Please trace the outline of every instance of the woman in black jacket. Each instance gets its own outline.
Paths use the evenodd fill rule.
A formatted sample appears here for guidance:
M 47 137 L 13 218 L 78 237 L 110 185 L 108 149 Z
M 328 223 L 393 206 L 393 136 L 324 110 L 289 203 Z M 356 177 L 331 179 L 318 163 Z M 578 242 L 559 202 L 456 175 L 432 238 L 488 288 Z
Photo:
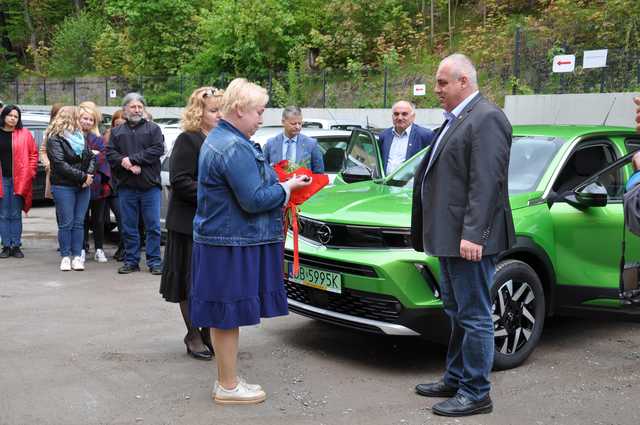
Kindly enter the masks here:
M 188 300 L 191 278 L 192 226 L 197 204 L 198 159 L 201 146 L 210 130 L 217 126 L 220 116 L 218 109 L 223 92 L 212 87 L 200 87 L 193 92 L 183 113 L 181 125 L 184 131 L 178 137 L 173 146 L 170 159 L 170 173 L 171 193 L 166 220 L 168 233 L 160 288 L 160 292 L 167 302 L 179 303 L 187 331 L 184 341 L 188 354 L 197 359 L 204 360 L 211 360 L 213 353 L 208 328 L 199 329 L 192 326 L 189 319 Z
M 84 228 L 84 218 L 90 201 L 90 191 L 89 187 L 92 183 L 95 164 L 94 154 L 90 151 L 80 130 L 78 120 L 77 107 L 66 106 L 61 109 L 47 129 L 47 155 L 50 162 L 52 191 L 59 220 L 58 225 L 58 239 L 62 258 L 60 266 L 61 271 L 75 270 L 79 271 L 84 270 L 84 262 L 81 257 Z

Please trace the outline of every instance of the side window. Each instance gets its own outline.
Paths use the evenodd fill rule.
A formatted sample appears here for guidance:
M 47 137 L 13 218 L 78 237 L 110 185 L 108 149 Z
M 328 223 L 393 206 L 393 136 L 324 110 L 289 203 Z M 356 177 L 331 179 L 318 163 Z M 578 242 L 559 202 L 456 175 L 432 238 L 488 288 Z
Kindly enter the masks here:
M 640 150 L 640 138 L 629 138 L 624 141 L 626 145 L 628 153 Z
M 571 155 L 553 186 L 553 190 L 557 193 L 560 194 L 573 190 L 584 182 L 589 178 L 616 160 L 616 155 L 611 143 L 606 141 L 598 142 L 582 142 Z M 612 181 L 611 184 L 616 183 Z
M 625 180 L 623 174 L 623 167 L 616 167 L 600 175 L 595 181 L 601 185 L 606 189 L 609 201 L 617 200 L 621 200 L 623 197 L 625 189 Z

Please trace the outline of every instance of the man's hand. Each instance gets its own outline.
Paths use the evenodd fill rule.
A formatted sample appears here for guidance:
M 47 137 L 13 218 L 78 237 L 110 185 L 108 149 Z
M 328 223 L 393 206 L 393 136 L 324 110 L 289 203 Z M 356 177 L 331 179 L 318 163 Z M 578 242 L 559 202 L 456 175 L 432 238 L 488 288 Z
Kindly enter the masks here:
M 481 260 L 482 256 L 483 246 L 463 239 L 460 244 L 460 253 L 461 257 L 469 261 L 473 261 L 477 262 Z
M 636 97 L 635 96 L 634 101 L 636 105 L 636 116 L 635 120 L 637 124 L 636 127 L 636 129 L 639 133 L 640 131 L 640 97 Z
M 130 160 L 129 157 L 126 157 L 122 159 L 121 164 L 122 167 L 127 170 L 130 170 L 133 165 Z
M 133 174 L 138 175 L 141 173 L 141 167 L 138 165 L 132 165 L 129 169 Z

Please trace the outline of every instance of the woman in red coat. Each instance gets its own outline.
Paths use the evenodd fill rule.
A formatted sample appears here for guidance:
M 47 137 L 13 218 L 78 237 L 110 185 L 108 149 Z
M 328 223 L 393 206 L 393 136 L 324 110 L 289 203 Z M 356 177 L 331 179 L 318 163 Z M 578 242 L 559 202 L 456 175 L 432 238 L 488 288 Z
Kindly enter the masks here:
M 38 151 L 37 146 L 33 137 L 29 130 L 22 127 L 21 112 L 17 106 L 7 105 L 0 114 L 0 237 L 2 241 L 2 250 L 0 254 L 0 258 L 7 258 L 11 256 L 22 259 L 24 256 L 20 248 L 21 244 L 22 222 L 21 210 L 28 212 L 32 204 L 32 184 L 37 171 Z

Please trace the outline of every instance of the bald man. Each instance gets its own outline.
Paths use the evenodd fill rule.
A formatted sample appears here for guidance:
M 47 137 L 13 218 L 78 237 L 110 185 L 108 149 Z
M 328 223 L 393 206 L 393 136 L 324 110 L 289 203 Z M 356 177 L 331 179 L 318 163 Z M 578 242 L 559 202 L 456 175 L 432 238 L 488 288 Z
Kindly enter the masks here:
M 512 131 L 510 123 L 502 111 L 479 93 L 476 70 L 469 58 L 461 54 L 452 54 L 441 62 L 436 75 L 435 91 L 445 112 L 445 123 L 439 131 L 431 154 L 426 156 L 416 171 L 414 181 L 411 235 L 414 249 L 438 257 L 440 264 L 440 291 L 445 313 L 449 316 L 452 330 L 444 375 L 440 381 L 415 386 L 418 394 L 429 397 L 450 397 L 432 406 L 434 414 L 448 416 L 464 416 L 491 412 L 493 408 L 490 392 L 489 376 L 494 359 L 494 332 L 491 291 L 498 257 L 501 252 L 511 247 L 515 241 L 514 226 L 508 197 L 508 170 Z
M 379 137 L 379 144 L 381 152 L 383 166 L 387 175 L 393 172 L 407 160 L 432 142 L 434 134 L 431 130 L 421 127 L 414 123 L 415 119 L 415 108 L 410 102 L 402 100 L 395 103 L 392 108 L 392 117 L 393 127 L 384 130 Z

